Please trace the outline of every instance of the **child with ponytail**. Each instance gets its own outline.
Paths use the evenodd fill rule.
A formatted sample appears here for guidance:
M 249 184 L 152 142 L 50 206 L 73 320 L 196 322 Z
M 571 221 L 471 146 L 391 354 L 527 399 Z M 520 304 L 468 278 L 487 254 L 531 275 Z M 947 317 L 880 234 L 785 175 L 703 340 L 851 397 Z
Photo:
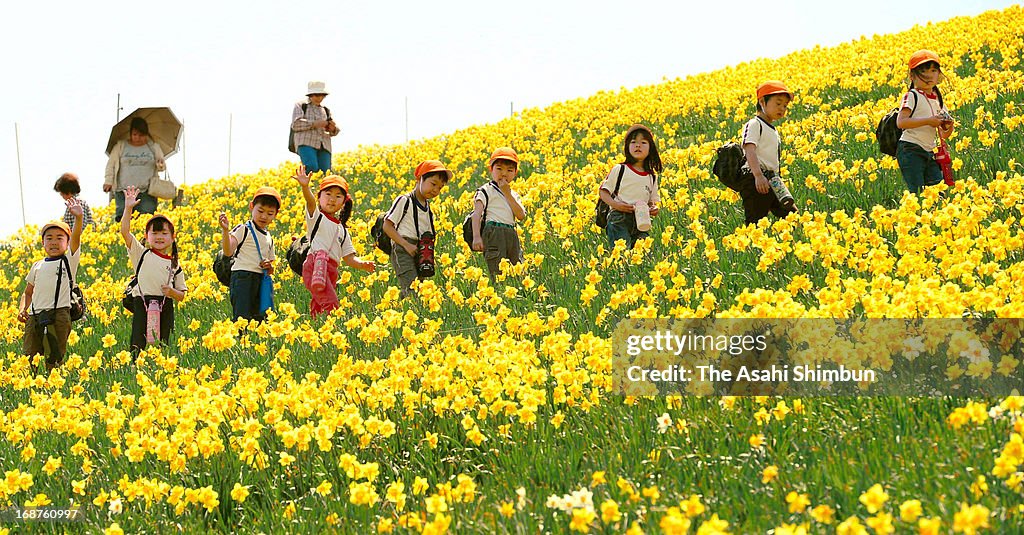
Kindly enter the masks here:
M 145 226 L 145 238 L 147 246 L 143 246 L 130 231 L 130 217 L 122 217 L 120 229 L 135 275 L 130 287 L 131 309 L 133 315 L 130 348 L 134 356 L 149 344 L 157 342 L 168 343 L 174 322 L 174 306 L 184 298 L 186 290 L 185 276 L 180 266 L 173 222 L 164 215 L 156 214 L 149 218 Z M 139 203 L 137 188 L 129 187 L 125 189 L 125 214 L 131 214 L 133 207 Z

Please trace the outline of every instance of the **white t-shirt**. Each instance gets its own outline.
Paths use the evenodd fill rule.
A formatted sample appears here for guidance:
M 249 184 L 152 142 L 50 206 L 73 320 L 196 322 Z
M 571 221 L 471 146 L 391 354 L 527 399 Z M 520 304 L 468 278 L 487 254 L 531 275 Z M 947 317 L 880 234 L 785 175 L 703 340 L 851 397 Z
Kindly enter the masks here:
M 756 145 L 756 154 L 762 170 L 770 170 L 778 173 L 780 169 L 780 138 L 774 126 L 757 116 L 756 116 L 745 124 L 743 135 L 743 146 L 749 143 Z M 743 167 L 750 170 L 749 161 Z
M 71 283 L 68 272 L 61 258 L 67 258 L 71 270 L 70 278 L 74 278 L 79 264 L 80 249 L 74 252 L 68 251 L 63 256 L 51 257 L 35 262 L 30 269 L 26 279 L 27 283 L 33 285 L 33 294 L 29 313 L 58 308 L 71 307 Z M 54 308 L 54 300 L 58 274 L 60 270 L 60 294 Z
M 614 193 L 619 174 L 620 166 L 624 167 L 622 178 L 618 191 L 618 195 L 613 197 L 617 200 L 631 204 L 639 202 L 650 202 L 659 203 L 660 199 L 656 177 L 652 172 L 640 172 L 628 164 L 618 164 L 612 168 L 605 180 L 601 184 L 600 189 L 607 190 L 610 194 Z
M 495 182 L 491 181 L 477 190 L 474 196 L 474 205 L 478 200 L 483 204 L 485 213 L 485 221 L 491 221 L 509 225 L 515 225 L 515 218 L 510 204 Z M 515 191 L 511 191 L 512 197 L 516 202 L 520 202 L 520 198 Z
M 247 224 L 240 224 L 233 228 L 230 235 L 234 237 L 238 246 L 235 260 L 232 266 L 232 271 L 246 271 L 260 273 L 264 270 L 259 266 L 261 253 L 264 260 L 275 260 L 273 239 L 266 230 L 262 230 L 254 223 Z M 255 239 L 259 241 L 259 250 L 257 250 Z M 247 226 L 253 230 L 247 232 Z
M 321 212 L 316 208 L 312 215 L 306 214 L 307 237 L 310 237 L 310 247 L 309 252 L 321 250 L 326 250 L 330 258 L 340 262 L 343 257 L 356 253 L 350 235 L 345 226 L 337 219 Z M 311 237 L 314 227 L 316 227 L 316 234 Z M 317 227 L 318 218 L 320 222 Z
M 138 269 L 138 283 L 132 293 L 136 296 L 152 295 L 157 296 L 162 295 L 162 286 L 168 283 L 172 268 L 172 258 L 155 250 L 144 248 L 133 235 L 128 249 L 129 257 L 133 270 Z M 184 292 L 187 288 L 184 273 L 179 265 L 174 271 L 172 287 L 177 290 Z M 142 265 L 138 267 L 141 259 Z
M 385 218 L 394 224 L 399 235 L 403 237 L 418 239 L 422 234 L 433 230 L 431 223 L 431 215 L 428 201 L 423 205 L 414 199 L 414 192 L 397 197 L 386 214 Z M 419 223 L 419 235 L 416 231 L 416 222 L 417 218 Z
M 913 89 L 904 94 L 900 106 L 901 110 L 907 108 L 912 110 L 910 118 L 918 119 L 929 118 L 937 114 L 943 108 L 939 102 L 937 92 L 929 95 L 918 89 Z M 900 140 L 916 143 L 927 151 L 932 151 L 937 145 L 937 132 L 935 127 L 927 125 L 903 130 Z

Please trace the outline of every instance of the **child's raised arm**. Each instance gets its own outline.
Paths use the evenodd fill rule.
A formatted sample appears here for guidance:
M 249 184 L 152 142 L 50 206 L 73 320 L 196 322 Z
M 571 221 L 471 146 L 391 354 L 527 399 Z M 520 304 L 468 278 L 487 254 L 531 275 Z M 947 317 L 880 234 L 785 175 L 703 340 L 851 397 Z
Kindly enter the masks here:
M 135 186 L 129 186 L 124 190 L 125 200 L 125 206 L 121 221 L 120 231 L 126 247 L 131 248 L 132 238 L 130 225 L 131 217 L 134 207 L 140 202 L 137 198 L 138 190 Z
M 222 240 L 221 244 L 222 248 L 222 253 L 226 256 L 232 256 L 237 245 L 237 240 L 230 234 L 229 229 L 230 225 L 227 217 L 225 213 L 221 212 L 219 216 L 219 223 L 222 233 Z
M 81 239 L 84 223 L 84 212 L 83 207 L 77 198 L 71 197 L 66 203 L 69 210 L 74 217 L 74 225 L 72 229 L 70 244 L 70 250 L 72 254 L 77 253 L 80 247 Z
M 300 165 L 296 173 L 293 177 L 302 187 L 303 196 L 306 203 L 306 211 L 307 217 L 312 217 L 317 205 L 317 201 L 311 190 L 309 185 L 310 181 L 310 177 L 306 173 L 305 165 Z

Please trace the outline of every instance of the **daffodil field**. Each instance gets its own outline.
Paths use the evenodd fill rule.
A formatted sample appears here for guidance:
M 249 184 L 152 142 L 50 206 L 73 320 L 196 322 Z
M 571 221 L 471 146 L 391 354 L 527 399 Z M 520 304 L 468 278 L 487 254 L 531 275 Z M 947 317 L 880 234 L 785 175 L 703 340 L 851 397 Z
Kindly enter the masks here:
M 84 232 L 79 276 L 91 315 L 74 326 L 65 363 L 48 375 L 34 376 L 22 351 L 18 304 L 30 263 L 42 256 L 36 227 L 25 228 L 0 248 L 0 506 L 81 507 L 82 523 L 0 524 L 0 532 L 81 530 L 117 532 L 582 533 L 1024 533 L 1024 399 L 711 397 L 637 398 L 611 395 L 611 331 L 622 318 L 687 317 L 1024 317 L 1024 103 L 1024 9 L 1016 7 L 735 66 L 650 86 L 601 93 L 406 145 L 365 147 L 335 156 L 333 167 L 349 180 L 357 204 L 350 229 L 359 255 L 377 260 L 375 274 L 341 268 L 341 308 L 327 318 L 309 318 L 309 294 L 282 261 L 291 237 L 305 232 L 294 162 L 253 175 L 226 177 L 186 188 L 186 204 L 164 211 L 174 220 L 189 292 L 178 308 L 172 344 L 133 363 L 127 349 L 131 321 L 119 302 L 131 271 L 110 207 L 95 209 L 102 227 Z M 943 60 L 945 101 L 958 123 L 951 145 L 958 183 L 908 195 L 894 159 L 879 155 L 873 130 L 905 89 L 905 59 L 920 47 L 935 50 Z M 744 228 L 740 199 L 709 174 L 715 147 L 739 138 L 742 124 L 754 114 L 754 88 L 765 79 L 783 79 L 796 96 L 780 125 L 784 172 L 801 212 Z M 251 193 L 265 183 L 281 190 L 285 205 L 270 229 L 277 243 L 276 311 L 266 323 L 231 322 L 227 293 L 210 268 L 220 242 L 217 213 L 244 222 Z M 439 274 L 401 301 L 386 259 L 368 240 L 369 226 L 397 195 L 413 188 L 412 167 L 427 158 L 440 158 L 456 175 L 434 204 Z M 592 219 L 598 184 L 621 158 L 623 132 L 636 121 L 653 128 L 666 168 L 660 179 L 662 205 L 650 237 L 631 251 L 610 248 Z M 527 259 L 491 284 L 482 257 L 462 243 L 460 227 L 492 149 L 512 145 L 523 160 L 515 184 L 529 216 L 519 229 Z M 999 373 L 1024 375 L 1024 364 L 1002 361 Z

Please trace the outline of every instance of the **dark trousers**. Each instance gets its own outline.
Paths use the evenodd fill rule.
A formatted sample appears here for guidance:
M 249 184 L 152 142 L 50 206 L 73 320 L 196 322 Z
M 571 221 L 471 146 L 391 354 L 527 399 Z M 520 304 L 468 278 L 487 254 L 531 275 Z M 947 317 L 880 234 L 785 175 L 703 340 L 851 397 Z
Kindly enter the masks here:
M 484 256 L 491 279 L 500 273 L 500 263 L 503 258 L 507 258 L 511 264 L 519 264 L 524 260 L 519 237 L 515 228 L 490 224 L 485 224 L 481 234 L 484 245 Z
M 747 169 L 742 169 L 740 177 L 739 190 L 743 203 L 746 224 L 756 223 L 761 219 L 767 216 L 769 212 L 780 218 L 784 218 L 790 213 L 795 212 L 795 208 L 786 208 L 780 203 L 773 190 L 769 189 L 767 193 L 763 194 L 757 191 L 753 174 Z M 766 178 L 770 178 L 769 172 L 765 172 Z
M 625 240 L 628 249 L 632 249 L 637 240 L 649 237 L 649 232 L 639 231 L 636 224 L 635 214 L 630 212 L 622 212 L 613 209 L 609 210 L 607 225 L 605 229 L 606 235 L 611 246 L 614 247 L 617 240 Z
M 160 341 L 165 344 L 169 343 L 170 333 L 173 327 L 174 319 L 174 299 L 150 295 L 144 298 L 135 296 L 134 303 L 130 348 L 133 355 L 137 356 L 140 350 L 144 349 L 147 344 L 146 334 L 147 316 L 147 305 L 149 301 L 156 300 L 163 303 L 160 319 Z
M 902 140 L 898 142 L 896 158 L 908 190 L 912 193 L 919 193 L 925 187 L 939 184 L 943 179 L 941 168 L 934 158 L 934 154 L 915 143 Z
M 38 354 L 44 355 L 47 372 L 59 365 L 63 362 L 67 346 L 67 341 L 71 330 L 70 307 L 48 310 L 29 316 L 25 326 L 23 341 L 23 353 L 31 357 Z M 44 316 L 49 316 L 53 319 L 50 324 L 46 326 L 39 325 L 39 320 Z
M 263 276 L 262 272 L 257 273 L 248 271 L 232 271 L 230 282 L 229 291 L 232 308 L 232 313 L 234 318 L 254 319 L 263 322 L 266 318 L 266 314 L 260 314 L 259 308 L 260 300 L 260 293 Z

